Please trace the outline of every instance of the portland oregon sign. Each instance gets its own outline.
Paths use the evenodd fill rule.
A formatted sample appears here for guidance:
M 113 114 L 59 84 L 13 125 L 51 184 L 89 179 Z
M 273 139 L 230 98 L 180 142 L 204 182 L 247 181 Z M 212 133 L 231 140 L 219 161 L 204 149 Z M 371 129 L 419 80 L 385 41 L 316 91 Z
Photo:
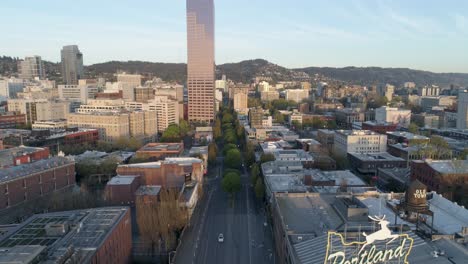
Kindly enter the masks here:
M 328 232 L 328 241 L 326 254 L 324 264 L 379 264 L 402 263 L 409 264 L 407 259 L 413 245 L 413 239 L 407 234 L 393 234 L 388 227 L 389 222 L 385 220 L 385 215 L 382 217 L 368 217 L 380 225 L 380 230 L 369 234 L 362 232 L 362 235 L 366 240 L 348 242 L 341 233 L 332 232 Z

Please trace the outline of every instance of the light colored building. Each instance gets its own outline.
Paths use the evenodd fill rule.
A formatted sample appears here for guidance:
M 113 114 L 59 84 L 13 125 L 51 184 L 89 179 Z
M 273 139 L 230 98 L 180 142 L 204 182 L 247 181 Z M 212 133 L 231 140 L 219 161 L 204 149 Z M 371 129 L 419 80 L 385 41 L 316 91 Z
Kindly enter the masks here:
M 419 87 L 418 90 L 418 95 L 421 96 L 439 96 L 440 92 L 440 87 L 433 85 L 429 86 Z
M 301 125 L 303 121 L 303 117 L 302 114 L 297 111 L 293 111 L 289 117 L 289 124 L 292 125 L 294 121 L 296 121 L 300 123 Z
M 22 92 L 24 87 L 24 83 L 23 79 L 10 78 L 8 79 L 0 79 L 0 96 L 3 96 L 9 98 L 16 98 L 18 94 Z
M 269 83 L 265 81 L 261 81 L 258 85 L 258 91 L 261 92 L 269 92 L 270 90 L 270 85 Z
M 336 130 L 334 137 L 334 151 L 336 155 L 345 155 L 348 153 L 375 153 L 386 152 L 387 144 L 387 136 L 385 135 L 374 132 L 367 130 Z
M 417 85 L 413 82 L 405 82 L 404 84 L 404 88 L 411 89 L 415 88 L 416 86 Z
M 31 128 L 34 130 L 45 130 L 58 131 L 66 129 L 67 125 L 67 120 L 65 119 L 60 119 L 58 120 L 51 120 L 35 121 Z
M 60 85 L 59 84 L 58 89 L 59 98 L 62 99 L 80 102 L 80 103 L 85 104 L 87 103 L 89 99 L 94 99 L 96 94 L 98 93 L 98 89 L 96 86 L 86 85 Z
M 120 99 L 113 100 L 109 99 L 90 99 L 87 104 L 80 105 L 80 107 L 75 110 L 75 112 L 80 113 L 101 112 L 109 112 L 122 110 L 124 107 L 124 101 Z
M 171 124 L 179 124 L 179 111 L 178 102 L 166 96 L 156 96 L 154 100 L 148 104 L 150 110 L 156 111 L 157 117 L 157 131 L 161 133 L 165 131 L 167 127 Z
M 375 112 L 375 120 L 378 122 L 387 122 L 395 124 L 398 124 L 404 127 L 408 127 L 409 124 L 411 120 L 411 110 L 400 109 L 391 107 L 383 106 L 381 107 L 376 109 Z
M 119 89 L 122 90 L 123 99 L 127 101 L 135 101 L 135 88 L 141 86 L 141 75 L 137 74 L 132 74 L 120 73 L 122 74 L 117 74 L 117 82 L 119 85 Z
M 248 107 L 248 94 L 243 92 L 238 92 L 234 94 L 233 102 L 234 104 L 234 110 L 237 111 L 245 111 Z
M 184 101 L 184 94 L 183 89 L 184 89 L 183 85 L 180 85 L 176 84 L 174 85 L 168 85 L 160 86 L 155 88 L 155 96 L 168 96 L 172 98 L 172 99 L 176 99 L 179 103 Z
M 264 128 L 268 128 L 272 127 L 272 116 L 268 116 L 270 115 L 266 116 L 264 115 L 262 119 L 262 127 Z
M 390 102 L 393 98 L 393 96 L 395 88 L 393 85 L 387 84 L 384 86 L 378 86 L 377 89 L 377 94 L 380 96 L 385 96 Z
M 187 12 L 187 51 L 188 55 L 187 66 L 188 107 L 188 117 L 189 121 L 199 121 L 211 123 L 214 119 L 215 113 L 215 101 L 214 97 L 215 81 L 215 51 L 214 36 L 215 32 L 214 27 L 214 0 L 192 0 L 186 2 Z
M 301 82 L 301 88 L 304 90 L 311 90 L 311 83 L 309 82 Z
M 298 103 L 302 102 L 302 100 L 307 99 L 308 99 L 309 95 L 309 91 L 308 90 L 298 89 L 289 89 L 287 90 L 286 91 L 286 100 L 292 100 Z
M 277 91 L 270 91 L 266 92 L 261 92 L 261 100 L 264 101 L 271 101 L 279 99 L 279 92 Z
M 464 91 L 459 93 L 458 98 L 457 115 L 457 119 L 456 123 L 458 129 L 468 129 L 468 91 Z
M 68 85 L 74 85 L 78 84 L 78 80 L 83 77 L 83 54 L 79 50 L 77 45 L 70 45 L 68 46 L 64 46 L 61 51 L 61 60 L 62 74 L 63 82 Z
M 420 104 L 424 111 L 431 111 L 433 107 L 441 107 L 448 108 L 452 106 L 456 103 L 457 99 L 456 96 L 437 96 L 435 97 L 421 97 L 420 102 Z
M 220 80 L 216 80 L 215 84 L 215 88 L 217 89 L 221 89 L 225 92 L 227 92 L 227 87 L 228 89 L 227 82 L 227 81 L 222 79 Z M 224 75 L 223 75 L 224 77 L 226 76 Z
M 157 117 L 155 111 L 135 111 L 131 112 L 125 111 L 119 112 L 93 112 L 84 114 L 78 113 L 73 113 L 68 116 L 67 123 L 68 126 L 74 126 L 82 128 L 93 128 L 97 129 L 101 140 L 112 142 L 117 140 L 120 138 L 126 138 L 133 137 L 139 139 L 145 140 L 145 141 L 153 139 L 157 132 Z
M 36 78 L 43 79 L 45 78 L 45 69 L 44 67 L 40 56 L 32 56 L 30 57 L 25 57 L 25 59 L 20 61 L 18 61 L 18 67 L 19 77 L 23 79 L 32 79 Z
M 8 99 L 8 107 L 9 111 L 18 112 L 26 115 L 26 123 L 31 124 L 38 120 L 64 119 L 70 111 L 70 102 L 66 101 L 62 101 L 56 100 L 51 101 L 43 99 L 36 100 L 28 99 Z

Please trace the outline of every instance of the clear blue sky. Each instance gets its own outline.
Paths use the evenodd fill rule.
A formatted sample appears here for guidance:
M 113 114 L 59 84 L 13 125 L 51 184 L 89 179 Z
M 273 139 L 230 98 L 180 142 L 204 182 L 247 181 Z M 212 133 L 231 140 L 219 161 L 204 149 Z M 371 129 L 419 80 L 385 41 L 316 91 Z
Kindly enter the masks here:
M 364 66 L 405 67 L 442 72 L 468 72 L 468 1 L 459 0 L 256 0 L 215 0 L 216 12 L 216 60 L 218 64 L 256 58 L 263 58 L 287 67 L 318 66 Z M 158 62 L 186 62 L 185 0 L 73 0 L 0 0 L 0 54 L 13 56 L 40 55 L 46 60 L 59 61 L 61 45 L 77 44 L 83 53 L 85 65 L 112 60 L 142 60 Z

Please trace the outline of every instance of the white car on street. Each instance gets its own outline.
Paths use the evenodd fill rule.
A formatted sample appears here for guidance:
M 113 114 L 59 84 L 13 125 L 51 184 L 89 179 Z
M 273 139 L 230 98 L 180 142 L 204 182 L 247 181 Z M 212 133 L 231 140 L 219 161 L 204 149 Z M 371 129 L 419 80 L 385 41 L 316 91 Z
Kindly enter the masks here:
M 224 243 L 224 236 L 221 232 L 218 236 L 218 242 L 222 243 L 223 241 Z

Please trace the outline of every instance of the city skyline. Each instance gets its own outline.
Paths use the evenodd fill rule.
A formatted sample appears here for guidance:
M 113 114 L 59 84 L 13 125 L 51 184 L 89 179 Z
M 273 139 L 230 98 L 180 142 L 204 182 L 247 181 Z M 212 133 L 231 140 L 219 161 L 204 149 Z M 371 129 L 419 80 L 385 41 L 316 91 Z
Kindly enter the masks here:
M 249 2 L 243 0 L 234 2 L 229 1 L 216 1 L 216 52 L 217 64 L 258 58 L 262 58 L 289 68 L 312 66 L 329 66 L 333 67 L 356 66 L 400 67 L 442 72 L 468 72 L 468 54 L 465 47 L 468 40 L 468 20 L 467 16 L 468 4 L 454 1 L 446 1 L 442 4 L 435 1 L 413 1 L 409 3 L 401 1 L 354 1 L 348 2 L 330 1 L 318 3 L 299 1 L 294 5 L 286 5 L 280 1 L 263 1 Z M 138 3 L 106 2 L 92 3 L 93 9 L 85 2 L 64 14 L 67 4 L 55 1 L 47 1 L 40 3 L 29 2 L 30 9 L 24 10 L 23 3 L 7 2 L 2 4 L 3 15 L 0 21 L 6 24 L 15 19 L 15 27 L 6 28 L 4 34 L 5 43 L 0 51 L 1 55 L 20 57 L 38 55 L 47 60 L 56 62 L 60 60 L 60 47 L 75 43 L 85 55 L 85 65 L 114 60 L 139 60 L 159 62 L 186 62 L 185 7 L 184 1 L 150 3 L 143 1 Z M 34 45 L 24 39 L 24 34 L 35 40 Z M 132 19 L 132 14 L 138 14 L 139 20 Z M 112 13 L 107 9 L 112 4 Z M 36 27 L 29 26 L 34 22 Z M 18 13 L 22 19 L 18 20 Z

